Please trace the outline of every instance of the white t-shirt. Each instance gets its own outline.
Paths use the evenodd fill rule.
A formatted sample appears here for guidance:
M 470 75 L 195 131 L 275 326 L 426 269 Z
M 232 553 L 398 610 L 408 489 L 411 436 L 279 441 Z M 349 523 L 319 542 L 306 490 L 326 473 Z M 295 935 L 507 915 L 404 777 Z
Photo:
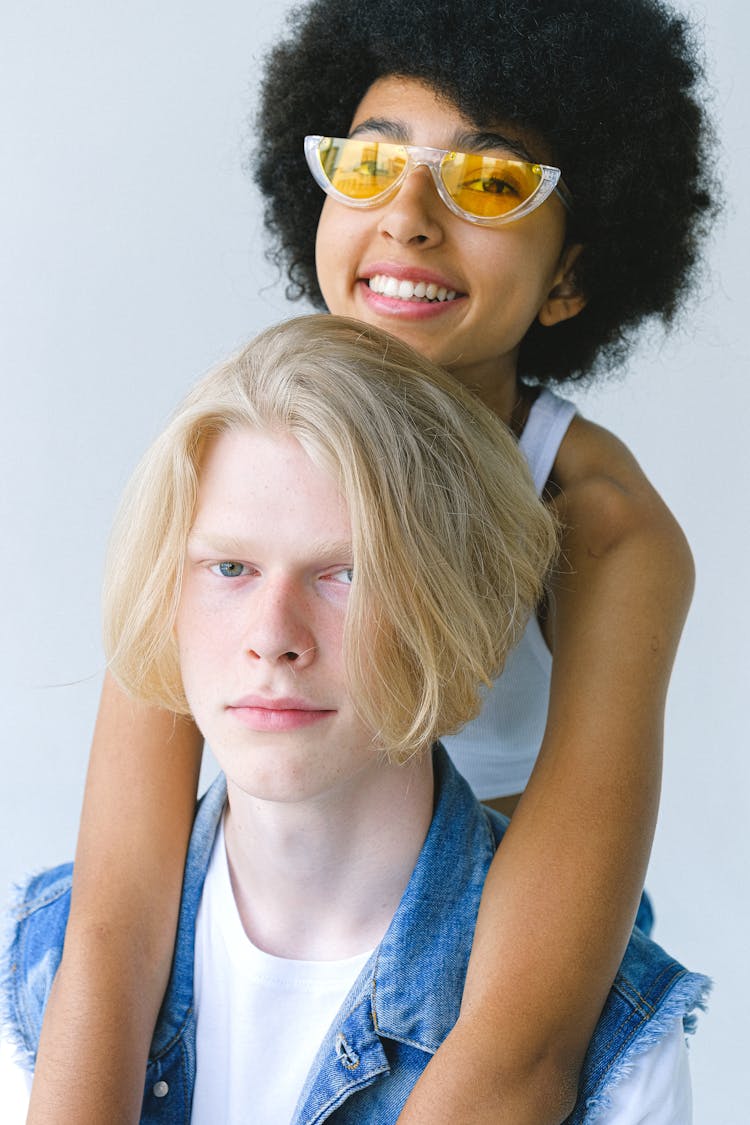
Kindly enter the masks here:
M 25 1125 L 29 1104 L 32 1081 L 32 1074 L 23 1068 L 17 1060 L 14 1047 L 4 1033 L 4 1029 L 0 1029 L 0 1118 L 5 1125 Z
M 196 1074 L 191 1125 L 253 1121 L 253 1125 L 289 1125 L 301 1091 L 323 1037 L 372 951 L 341 961 L 302 961 L 275 957 L 256 948 L 244 932 L 231 887 L 222 823 L 214 844 L 196 922 L 195 958 Z

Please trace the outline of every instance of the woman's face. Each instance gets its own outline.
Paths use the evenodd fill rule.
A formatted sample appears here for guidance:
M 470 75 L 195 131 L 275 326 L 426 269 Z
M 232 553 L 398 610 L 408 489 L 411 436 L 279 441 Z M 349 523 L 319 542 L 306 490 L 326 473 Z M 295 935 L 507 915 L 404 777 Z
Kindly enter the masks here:
M 565 246 L 565 209 L 556 193 L 528 216 L 499 228 L 480 227 L 452 213 L 439 197 L 428 168 L 416 167 L 394 197 L 371 209 L 354 209 L 327 196 L 318 227 L 316 257 L 318 280 L 330 312 L 352 316 L 389 331 L 434 361 L 452 370 L 466 384 L 489 393 L 502 385 L 514 385 L 519 343 L 537 316 L 548 325 L 575 314 L 584 302 L 569 291 L 564 277 L 579 248 Z M 449 101 L 440 98 L 432 88 L 412 79 L 391 76 L 377 80 L 368 90 L 355 114 L 349 135 L 463 151 L 477 149 L 480 134 L 484 151 L 488 129 L 481 130 Z M 369 286 L 375 276 L 435 285 L 456 296 L 447 300 L 387 296 Z M 507 155 L 510 141 L 517 156 L 519 147 L 527 159 L 544 160 L 545 152 L 527 152 L 519 133 L 498 125 L 489 131 L 498 134 L 497 155 Z

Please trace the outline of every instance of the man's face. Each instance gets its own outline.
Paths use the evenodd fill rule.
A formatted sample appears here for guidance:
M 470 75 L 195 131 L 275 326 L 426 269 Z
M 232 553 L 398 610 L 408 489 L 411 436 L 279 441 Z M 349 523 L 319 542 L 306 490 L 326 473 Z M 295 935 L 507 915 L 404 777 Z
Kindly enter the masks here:
M 194 716 L 229 781 L 250 796 L 270 802 L 302 802 L 360 783 L 362 772 L 376 768 L 379 759 L 371 732 L 360 720 L 344 684 L 343 633 L 353 565 L 349 513 L 332 474 L 314 463 L 294 437 L 242 428 L 211 438 L 203 457 L 196 513 L 187 545 L 181 598 L 176 625 L 184 689 Z

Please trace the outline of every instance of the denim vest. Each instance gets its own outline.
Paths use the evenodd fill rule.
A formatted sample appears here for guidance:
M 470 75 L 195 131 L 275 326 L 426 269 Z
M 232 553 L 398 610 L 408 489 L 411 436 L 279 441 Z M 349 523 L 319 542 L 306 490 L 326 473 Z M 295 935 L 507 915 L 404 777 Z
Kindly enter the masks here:
M 321 1044 L 290 1125 L 307 1125 L 330 1120 L 338 1125 L 385 1125 L 395 1122 L 415 1082 L 457 1019 L 483 882 L 507 821 L 478 803 L 440 745 L 434 751 L 436 802 L 432 823 L 408 885 L 387 933 L 362 971 Z M 589 1048 L 581 1076 L 578 1100 L 568 1122 L 575 1125 L 593 1121 L 607 1103 L 607 1092 L 637 1055 L 657 1042 L 680 1016 L 689 1032 L 710 982 L 688 971 L 635 929 Z M 193 958 L 195 921 L 213 840 L 226 798 L 225 780 L 220 776 L 199 803 L 187 860 L 172 973 L 150 1048 L 141 1121 L 145 1125 L 189 1125 L 195 1070 L 195 1016 L 193 1008 Z M 5 1020 L 28 1068 L 33 1068 L 46 999 L 61 956 L 70 900 L 71 866 L 62 866 L 28 879 L 12 912 L 11 940 L 3 965 Z M 293 1050 L 294 1028 L 279 1050 Z

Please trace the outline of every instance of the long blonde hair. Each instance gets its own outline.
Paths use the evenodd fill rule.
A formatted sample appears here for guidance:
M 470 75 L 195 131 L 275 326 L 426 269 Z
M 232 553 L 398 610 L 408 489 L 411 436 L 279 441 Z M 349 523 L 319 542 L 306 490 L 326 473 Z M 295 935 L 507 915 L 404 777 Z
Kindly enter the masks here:
M 555 522 L 536 495 L 524 458 L 504 424 L 448 374 L 385 333 L 351 320 L 326 315 L 301 318 L 270 328 L 201 381 L 192 391 L 137 468 L 123 499 L 111 539 L 104 593 L 105 644 L 112 671 L 127 691 L 140 698 L 188 715 L 174 634 L 186 542 L 195 510 L 202 450 L 208 436 L 244 426 L 293 435 L 313 459 L 334 471 L 350 511 L 355 576 L 347 612 L 345 646 L 349 690 L 360 713 L 392 760 L 403 760 L 441 735 L 455 732 L 479 711 L 479 685 L 492 682 L 538 601 L 557 543 Z

